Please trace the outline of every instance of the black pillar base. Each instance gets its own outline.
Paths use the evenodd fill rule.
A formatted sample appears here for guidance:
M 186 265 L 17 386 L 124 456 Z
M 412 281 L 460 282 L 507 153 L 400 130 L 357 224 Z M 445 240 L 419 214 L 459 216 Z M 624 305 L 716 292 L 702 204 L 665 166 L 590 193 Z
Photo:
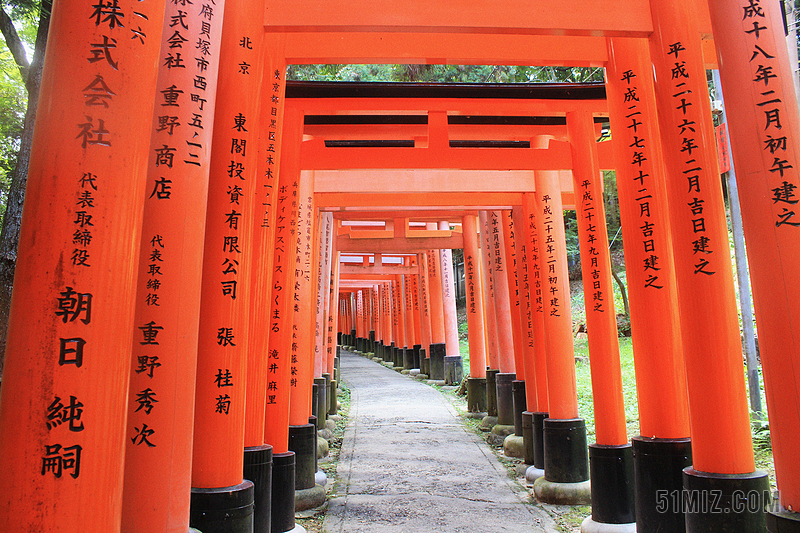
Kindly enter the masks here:
M 413 350 L 406 347 L 403 352 L 402 366 L 404 370 L 409 370 L 413 368 L 414 354 Z
M 411 368 L 420 369 L 420 355 L 422 347 L 418 344 L 413 345 L 413 359 Z
M 452 356 L 444 356 L 444 365 L 445 385 L 459 385 L 463 379 L 464 372 L 463 371 L 463 360 L 460 355 Z
M 312 393 L 311 402 L 312 416 L 316 417 L 318 413 L 319 399 L 319 388 L 316 382 L 312 384 Z
M 254 491 L 254 484 L 248 479 L 239 484 L 234 486 L 219 488 L 192 488 L 190 500 L 190 527 L 196 528 L 204 533 L 253 533 Z
M 683 484 L 683 469 L 692 465 L 690 438 L 678 439 L 660 439 L 637 436 L 632 438 L 635 484 L 635 511 L 637 531 L 662 531 L 666 533 L 682 533 L 686 531 L 683 508 L 671 506 L 664 508 L 665 499 L 682 498 Z
M 328 414 L 333 415 L 337 414 L 338 410 L 338 381 L 334 379 L 331 379 L 329 390 L 329 407 Z
M 332 376 L 327 373 L 322 373 L 322 377 L 325 381 L 325 388 L 326 392 L 325 399 L 325 407 L 324 411 L 326 414 L 330 414 L 331 402 L 331 386 Z
M 317 429 L 321 430 L 325 428 L 325 422 L 327 417 L 328 407 L 328 398 L 327 383 L 325 377 L 314 378 L 314 384 L 317 388 L 316 409 L 312 414 L 317 417 Z
M 376 338 L 376 334 L 374 330 L 371 330 L 368 334 L 368 351 L 373 353 L 375 352 Z
M 295 453 L 290 451 L 282 453 L 273 454 L 272 502 L 271 511 L 272 518 L 271 523 L 271 533 L 282 533 L 293 530 L 295 526 Z
M 515 436 L 523 436 L 522 413 L 526 411 L 527 404 L 525 382 L 524 380 L 513 380 L 512 385 L 513 411 L 514 418 Z
M 527 411 L 522 413 L 523 444 L 524 454 L 523 460 L 525 464 L 534 465 L 534 442 L 533 419 L 533 413 Z
M 337 332 L 337 345 L 341 345 L 342 343 L 342 339 L 343 333 L 341 332 Z
M 470 377 L 467 381 L 467 398 L 468 412 L 475 413 L 485 413 L 487 409 L 486 386 L 486 378 L 476 378 Z
M 254 483 L 254 510 L 253 529 L 254 533 L 270 533 L 272 489 L 272 446 L 267 444 L 257 447 L 245 447 L 244 452 L 244 467 L 243 472 L 244 478 Z
M 306 424 L 302 425 L 289 425 L 289 449 L 295 453 L 295 489 L 298 490 L 312 488 L 315 484 L 315 477 L 316 469 L 315 465 L 317 452 L 316 447 L 316 426 L 313 424 Z
M 598 523 L 613 524 L 632 524 L 635 520 L 633 450 L 630 444 L 615 446 L 606 446 L 592 443 L 589 447 L 589 456 L 591 476 L 591 482 L 592 520 Z
M 425 349 L 420 349 L 420 369 L 421 373 L 430 376 L 430 359 Z
M 510 426 L 514 425 L 514 407 L 513 400 L 512 383 L 516 378 L 516 374 L 512 373 L 498 373 L 496 376 L 497 404 L 497 424 Z
M 766 513 L 767 533 L 800 533 L 800 514 L 781 508 L 779 502 L 775 501 L 772 508 Z
M 536 412 L 532 414 L 533 434 L 533 446 L 534 460 L 533 465 L 540 470 L 544 470 L 545 461 L 544 440 L 544 420 L 549 417 L 549 413 L 545 412 Z
M 770 502 L 769 480 L 766 472 L 760 471 L 743 474 L 721 474 L 701 472 L 690 467 L 683 469 L 683 496 L 682 505 L 685 511 L 686 531 L 693 533 L 735 532 L 740 533 L 763 533 L 766 529 L 766 511 Z
M 545 479 L 550 482 L 557 483 L 579 483 L 589 479 L 586 429 L 584 420 L 580 418 L 561 420 L 548 418 L 544 420 L 544 463 Z
M 429 377 L 433 380 L 444 380 L 444 361 L 446 350 L 446 345 L 443 343 L 430 344 L 430 370 Z
M 497 404 L 497 398 L 496 377 L 499 372 L 499 369 L 487 369 L 486 376 L 487 400 L 487 416 L 494 417 L 498 417 Z

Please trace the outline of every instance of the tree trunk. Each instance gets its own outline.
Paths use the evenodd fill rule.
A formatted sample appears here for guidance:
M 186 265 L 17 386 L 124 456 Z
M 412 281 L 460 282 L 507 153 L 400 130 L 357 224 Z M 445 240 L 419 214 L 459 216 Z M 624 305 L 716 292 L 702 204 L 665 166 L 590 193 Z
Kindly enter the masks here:
M 33 59 L 27 73 L 26 86 L 28 93 L 28 100 L 21 143 L 16 166 L 12 175 L 8 196 L 8 201 L 0 235 L 0 378 L 1 380 L 4 359 L 11 298 L 19 238 L 20 226 L 27 180 L 35 120 L 42 74 L 42 69 L 47 40 L 52 2 L 44 0 L 40 9 L 39 23 Z

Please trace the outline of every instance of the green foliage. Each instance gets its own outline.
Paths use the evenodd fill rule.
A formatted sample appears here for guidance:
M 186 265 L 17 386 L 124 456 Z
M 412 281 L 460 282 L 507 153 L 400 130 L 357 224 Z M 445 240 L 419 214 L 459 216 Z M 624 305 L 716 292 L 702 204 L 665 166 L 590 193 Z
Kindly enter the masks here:
M 319 64 L 315 65 L 289 65 L 287 79 L 303 81 L 397 82 L 478 83 L 513 83 L 600 82 L 604 81 L 603 69 L 599 68 L 470 65 L 417 65 L 396 64 L 392 65 L 374 64 L 356 64 L 352 65 Z
M 16 165 L 17 153 L 20 148 L 27 102 L 27 90 L 18 66 L 3 39 L 0 43 L 0 220 L 4 212 L 12 173 Z M 29 49 L 33 48 L 36 30 L 34 15 L 36 6 L 29 2 L 16 2 L 10 5 L 11 16 L 20 37 Z

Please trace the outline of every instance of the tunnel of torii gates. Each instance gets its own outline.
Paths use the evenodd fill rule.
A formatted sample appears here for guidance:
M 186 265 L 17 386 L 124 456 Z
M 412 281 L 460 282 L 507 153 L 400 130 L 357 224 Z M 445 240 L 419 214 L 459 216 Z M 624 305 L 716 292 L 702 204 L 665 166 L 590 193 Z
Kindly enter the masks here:
M 246 531 L 293 531 L 295 490 L 314 485 L 310 443 L 334 385 L 337 342 L 435 375 L 459 378 L 450 250 L 464 248 L 470 347 L 470 410 L 496 407 L 500 423 L 507 423 L 509 385 L 519 391 L 517 408 L 530 415 L 534 466 L 544 469 L 536 494 L 578 494 L 591 475 L 593 510 L 584 527 L 637 525 L 638 531 L 797 531 L 800 494 L 798 382 L 800 315 L 800 220 L 798 209 L 798 115 L 779 2 L 760 0 L 565 2 L 452 2 L 180 0 L 116 0 L 94 4 L 63 0 L 54 4 L 22 225 L 0 404 L 0 530 L 91 533 L 176 531 Z M 780 499 L 769 503 L 767 475 L 755 470 L 718 160 L 706 83 L 706 68 L 718 68 L 725 94 L 733 166 L 737 169 Z M 607 83 L 587 86 L 419 86 L 286 83 L 287 64 L 398 63 L 604 66 Z M 628 277 L 641 435 L 626 436 L 601 181 L 602 169 L 616 170 Z M 577 210 L 593 385 L 596 439 L 587 453 L 586 430 L 577 408 L 562 209 Z

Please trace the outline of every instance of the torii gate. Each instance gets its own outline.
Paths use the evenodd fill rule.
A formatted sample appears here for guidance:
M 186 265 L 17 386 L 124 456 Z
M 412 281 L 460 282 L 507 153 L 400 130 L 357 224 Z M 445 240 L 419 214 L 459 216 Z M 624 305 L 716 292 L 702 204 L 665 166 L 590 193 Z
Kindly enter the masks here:
M 285 106 L 285 65 L 293 63 L 385 62 L 605 66 L 617 172 L 627 192 L 620 191 L 621 204 L 644 220 L 627 242 L 641 244 L 642 294 L 652 288 L 672 315 L 651 338 L 669 343 L 668 369 L 651 363 L 637 369 L 642 423 L 637 490 L 650 494 L 680 486 L 655 473 L 663 462 L 684 467 L 691 435 L 692 463 L 681 475 L 690 497 L 721 489 L 723 513 L 705 514 L 670 497 L 668 502 L 637 501 L 639 524 L 652 524 L 661 503 L 690 530 L 763 530 L 762 500 L 747 508 L 740 497 L 761 494 L 766 479 L 754 471 L 730 272 L 726 257 L 722 204 L 709 130 L 704 68 L 718 58 L 729 110 L 734 161 L 745 179 L 741 189 L 781 505 L 768 513 L 770 531 L 797 530 L 800 474 L 793 463 L 799 434 L 797 364 L 798 241 L 795 234 L 797 110 L 777 6 L 758 0 L 712 0 L 708 2 L 625 0 L 604 11 L 586 0 L 529 4 L 467 2 L 455 10 L 446 1 L 399 7 L 389 0 L 250 4 L 242 0 L 164 7 L 158 0 L 80 6 L 68 1 L 55 4 L 22 231 L 0 409 L 0 449 L 8 462 L 2 476 L 3 531 L 32 529 L 101 532 L 135 529 L 185 531 L 188 513 L 188 451 L 194 433 L 193 483 L 215 508 L 220 497 L 245 503 L 254 487 L 242 477 L 244 447 L 259 455 L 272 445 L 280 459 L 293 460 L 284 440 L 289 426 L 306 425 L 313 369 L 301 355 L 310 345 L 301 330 L 314 328 L 310 303 L 315 213 L 322 199 L 301 176 L 305 160 L 302 118 L 305 110 Z M 408 169 L 408 155 L 429 156 L 428 167 L 447 161 L 449 149 L 441 142 L 449 104 L 430 116 L 427 152 L 382 151 L 387 168 Z M 247 332 L 271 329 L 267 360 L 245 355 L 244 346 L 266 341 Z M 558 190 L 557 175 L 544 168 L 536 173 L 535 193 Z M 672 415 L 659 409 L 658 396 L 682 390 L 685 368 L 686 394 L 669 395 Z M 196 411 L 185 387 L 197 364 Z M 133 513 L 147 497 L 161 504 L 154 513 Z M 205 269 L 185 253 L 205 244 Z M 269 287 L 274 304 L 268 315 L 257 312 Z M 533 202 L 528 207 L 548 225 L 548 207 Z M 171 419 L 194 420 L 194 430 L 168 427 Z M 86 505 L 97 492 L 108 495 L 108 504 Z M 632 320 L 646 321 L 649 310 L 633 308 Z M 162 292 L 158 275 L 177 272 Z M 153 472 L 169 477 L 169 483 L 153 484 Z M 171 440 L 182 453 L 161 454 Z M 537 200 L 546 204 L 561 194 L 541 194 Z M 522 170 L 536 170 L 535 163 L 516 161 Z M 691 427 L 679 404 L 683 401 L 691 415 Z M 469 170 L 452 157 L 448 167 Z M 569 391 L 555 404 L 568 407 Z M 508 170 L 498 156 L 491 167 Z M 257 420 L 272 422 L 259 432 Z M 253 268 L 258 258 L 270 268 Z M 503 115 L 516 115 L 510 102 Z

